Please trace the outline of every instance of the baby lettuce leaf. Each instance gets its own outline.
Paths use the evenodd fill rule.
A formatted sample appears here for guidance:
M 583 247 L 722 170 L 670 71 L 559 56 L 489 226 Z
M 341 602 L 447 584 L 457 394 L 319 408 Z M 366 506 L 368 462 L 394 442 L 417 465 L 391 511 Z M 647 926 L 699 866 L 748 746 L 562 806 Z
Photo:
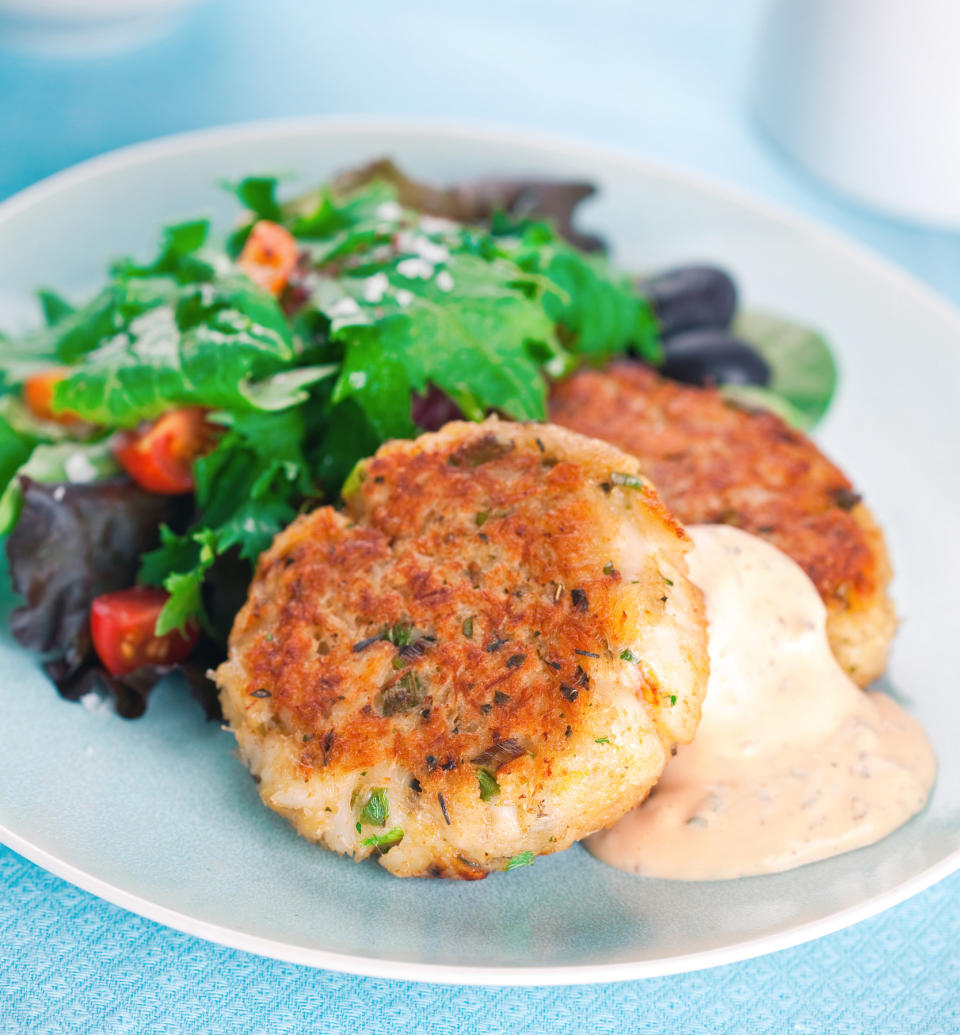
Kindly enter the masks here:
M 10 476 L 0 496 L 0 536 L 8 533 L 18 521 L 23 503 L 22 476 L 41 483 L 91 482 L 119 475 L 120 471 L 108 442 L 102 440 L 97 442 L 39 442 L 32 447 L 19 467 Z
M 268 547 L 274 536 L 295 517 L 298 505 L 317 491 L 301 447 L 305 434 L 303 410 L 296 408 L 274 414 L 214 415 L 229 425 L 214 450 L 195 465 L 197 522 L 181 534 L 162 527 L 159 547 L 143 555 L 138 574 L 138 582 L 164 587 L 171 595 L 158 621 L 158 634 L 180 627 L 189 619 L 198 616 L 206 621 L 203 593 L 204 579 L 219 559 L 230 553 L 250 573 L 257 556 Z
M 837 385 L 837 370 L 831 351 L 824 338 L 815 331 L 771 314 L 756 312 L 741 312 L 735 319 L 731 329 L 733 334 L 754 346 L 766 360 L 771 370 L 771 380 L 765 391 L 787 403 L 785 418 L 806 430 L 813 428 L 825 416 Z M 753 393 L 755 401 L 762 402 L 761 393 Z
M 144 715 L 148 698 L 162 681 L 179 678 L 185 685 L 191 697 L 201 705 L 208 720 L 215 720 L 221 717 L 216 685 L 207 677 L 207 671 L 222 661 L 222 647 L 208 639 L 201 639 L 191 658 L 182 664 L 160 666 L 146 665 L 122 676 L 111 676 L 97 661 L 93 654 L 75 671 L 67 671 L 62 659 L 46 661 L 44 668 L 62 696 L 68 700 L 77 701 L 89 694 L 105 695 L 111 697 L 117 712 L 122 718 L 133 719 Z
M 35 444 L 33 439 L 15 430 L 6 419 L 0 416 L 0 484 L 8 484 L 30 455 Z
M 254 383 L 288 367 L 296 356 L 291 328 L 275 300 L 239 274 L 226 276 L 213 283 L 179 286 L 168 301 L 132 319 L 123 330 L 87 353 L 83 364 L 55 389 L 55 405 L 76 412 L 85 419 L 104 426 L 130 426 L 179 405 L 198 404 L 213 407 L 256 408 L 263 397 L 271 408 L 277 405 L 268 392 L 257 393 Z
M 207 221 L 200 220 L 170 226 L 164 229 L 158 255 L 151 264 L 139 265 L 129 259 L 120 260 L 111 267 L 111 282 L 89 302 L 77 309 L 47 289 L 40 292 L 40 300 L 47 326 L 29 337 L 28 343 L 34 354 L 55 356 L 61 363 L 74 363 L 114 336 L 123 332 L 133 320 L 155 307 L 173 302 L 177 293 L 177 284 L 209 280 L 213 275 L 213 266 L 197 258 L 197 253 L 206 240 L 209 228 Z
M 333 393 L 334 402 L 353 397 L 381 437 L 409 436 L 414 430 L 410 415 L 412 393 L 423 393 L 432 383 L 449 395 L 470 418 L 479 419 L 492 409 L 518 420 L 544 418 L 547 385 L 542 373 L 544 357 L 565 363 L 565 353 L 557 340 L 555 328 L 539 299 L 529 297 L 515 285 L 522 275 L 513 267 L 486 263 L 470 254 L 452 254 L 444 265 L 452 286 L 445 292 L 436 282 L 399 275 L 402 262 L 383 272 L 390 286 L 382 299 L 369 307 L 368 323 L 342 325 L 331 335 L 346 344 L 343 367 Z M 362 294 L 355 297 L 359 308 L 363 303 Z
M 147 493 L 126 480 L 116 479 L 89 484 L 42 483 L 22 474 L 19 479 L 23 500 L 21 517 L 5 543 L 14 590 L 25 600 L 11 615 L 11 629 L 20 644 L 44 654 L 52 652 L 60 662 L 64 680 L 80 669 L 91 651 L 88 623 L 89 606 L 95 596 L 132 585 L 141 555 L 156 543 L 159 524 L 180 525 L 185 501 Z
M 586 255 L 558 240 L 548 224 L 527 222 L 514 226 L 509 221 L 499 220 L 494 229 L 504 237 L 502 248 L 524 271 L 542 275 L 548 286 L 543 298 L 544 309 L 560 330 L 562 338 L 571 352 L 587 357 L 591 362 L 598 363 L 629 350 L 654 363 L 662 361 L 657 321 L 649 302 L 628 279 L 616 273 L 603 257 Z
M 603 241 L 594 235 L 581 232 L 572 225 L 576 206 L 596 192 L 595 185 L 582 181 L 542 180 L 527 178 L 486 178 L 440 187 L 414 180 L 388 159 L 382 158 L 340 174 L 331 185 L 338 194 L 347 195 L 371 184 L 385 184 L 392 188 L 398 202 L 407 208 L 467 224 L 489 224 L 496 214 L 503 213 L 515 219 L 549 220 L 563 238 L 581 249 L 594 251 L 603 249 Z
M 41 289 L 36 292 L 46 326 L 52 326 L 61 320 L 72 314 L 75 310 L 74 306 L 57 293 L 49 289 Z

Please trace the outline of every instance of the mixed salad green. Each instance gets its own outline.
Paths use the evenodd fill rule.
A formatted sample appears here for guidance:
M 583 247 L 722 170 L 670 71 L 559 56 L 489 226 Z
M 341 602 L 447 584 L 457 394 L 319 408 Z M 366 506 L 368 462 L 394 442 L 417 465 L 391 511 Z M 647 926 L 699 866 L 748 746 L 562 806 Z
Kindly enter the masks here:
M 45 654 L 47 669 L 65 696 L 76 697 L 99 685 L 112 691 L 123 714 L 140 714 L 152 685 L 174 668 L 183 668 L 211 712 L 215 707 L 203 669 L 222 652 L 231 618 L 239 606 L 256 558 L 300 509 L 336 499 L 353 466 L 387 438 L 412 436 L 458 415 L 477 420 L 494 411 L 513 419 L 545 419 L 548 384 L 584 363 L 598 364 L 625 352 L 656 365 L 663 360 L 660 325 L 650 293 L 613 267 L 572 224 L 572 209 L 588 185 L 490 181 L 441 190 L 414 183 L 383 161 L 284 202 L 274 178 L 250 177 L 232 187 L 247 213 L 225 244 L 212 240 L 206 220 L 166 227 L 157 256 L 147 264 L 125 259 L 112 264 L 105 288 L 77 307 L 49 290 L 39 293 L 46 326 L 19 339 L 0 338 L 3 391 L 0 401 L 0 534 L 6 534 L 14 587 L 26 600 L 10 619 L 18 640 Z M 781 409 L 798 421 L 820 416 L 833 388 L 834 371 L 826 345 L 802 331 L 803 347 L 775 320 L 760 328 Z M 766 400 L 771 390 L 755 385 L 740 390 Z

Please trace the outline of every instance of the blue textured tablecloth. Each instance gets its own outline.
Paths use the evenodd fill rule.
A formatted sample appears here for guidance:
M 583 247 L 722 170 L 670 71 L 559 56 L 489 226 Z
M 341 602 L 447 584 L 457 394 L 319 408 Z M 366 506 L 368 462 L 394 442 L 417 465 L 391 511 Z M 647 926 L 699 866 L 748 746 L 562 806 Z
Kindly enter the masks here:
M 746 113 L 743 97 L 752 39 L 762 0 L 645 2 L 614 0 L 476 4 L 374 0 L 341 6 L 294 0 L 218 0 L 193 11 L 174 34 L 137 51 L 91 61 L 51 60 L 0 49 L 0 198 L 60 168 L 109 148 L 177 130 L 271 116 L 335 112 L 399 113 L 485 119 L 569 133 L 668 160 L 765 194 L 832 224 L 906 266 L 955 301 L 960 301 L 960 235 L 915 229 L 881 219 L 823 191 L 759 138 Z M 605 1032 L 638 1031 L 954 1032 L 960 1030 L 960 875 L 879 917 L 806 946 L 715 970 L 636 983 L 556 989 L 451 988 L 350 977 L 270 961 L 204 943 L 107 905 L 0 848 L 0 1032 L 242 1031 Z

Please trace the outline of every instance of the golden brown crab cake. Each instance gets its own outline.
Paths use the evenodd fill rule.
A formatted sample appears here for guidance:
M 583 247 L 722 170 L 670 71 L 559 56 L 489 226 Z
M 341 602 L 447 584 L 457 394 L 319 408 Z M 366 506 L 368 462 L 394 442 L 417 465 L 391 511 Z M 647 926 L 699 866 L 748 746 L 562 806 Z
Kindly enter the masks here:
M 228 660 L 216 672 L 225 714 L 266 804 L 286 816 L 304 836 L 361 859 L 374 853 L 396 875 L 479 878 L 525 853 L 551 853 L 614 821 L 649 793 L 676 741 L 688 742 L 695 733 L 709 670 L 702 594 L 686 577 L 687 535 L 664 507 L 634 460 L 609 445 L 548 425 L 505 423 L 492 418 L 482 424 L 454 423 L 414 441 L 389 442 L 359 468 L 344 513 L 326 506 L 296 520 L 261 558 L 246 604 L 234 621 Z
M 883 533 L 845 475 L 805 436 L 768 411 L 748 411 L 724 398 L 720 391 L 670 382 L 637 362 L 619 361 L 604 371 L 583 370 L 553 388 L 550 403 L 550 420 L 581 433 L 604 439 L 633 455 L 655 483 L 665 504 L 683 524 L 728 523 L 768 540 L 796 561 L 813 581 L 828 609 L 827 629 L 832 651 L 849 675 L 863 687 L 883 672 L 896 626 L 895 610 L 887 592 L 892 573 Z

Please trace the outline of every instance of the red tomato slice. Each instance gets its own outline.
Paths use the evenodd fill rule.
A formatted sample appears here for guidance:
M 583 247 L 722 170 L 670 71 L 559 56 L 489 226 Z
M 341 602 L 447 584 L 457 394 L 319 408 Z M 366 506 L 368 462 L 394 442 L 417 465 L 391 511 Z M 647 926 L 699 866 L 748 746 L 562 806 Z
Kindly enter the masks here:
M 254 224 L 238 260 L 238 266 L 248 277 L 264 289 L 274 295 L 279 295 L 285 286 L 297 263 L 298 254 L 295 239 L 285 228 L 273 222 L 262 220 Z
M 69 375 L 68 368 L 53 368 L 28 377 L 22 388 L 22 395 L 24 402 L 33 415 L 42 420 L 52 421 L 64 425 L 71 425 L 82 423 L 82 418 L 73 411 L 65 410 L 53 411 L 53 396 L 55 387 Z
M 218 429 L 206 420 L 206 410 L 198 406 L 168 412 L 140 430 L 120 432 L 114 442 L 113 450 L 117 460 L 135 482 L 148 491 L 164 495 L 177 495 L 194 490 L 193 464 L 201 456 L 210 451 L 216 440 Z
M 97 596 L 91 605 L 90 616 L 91 635 L 98 656 L 110 674 L 118 677 L 145 665 L 169 665 L 185 660 L 194 649 L 199 633 L 196 623 L 188 623 L 184 630 L 174 630 L 159 637 L 154 632 L 158 617 L 169 596 L 165 591 L 146 587 L 135 587 Z

